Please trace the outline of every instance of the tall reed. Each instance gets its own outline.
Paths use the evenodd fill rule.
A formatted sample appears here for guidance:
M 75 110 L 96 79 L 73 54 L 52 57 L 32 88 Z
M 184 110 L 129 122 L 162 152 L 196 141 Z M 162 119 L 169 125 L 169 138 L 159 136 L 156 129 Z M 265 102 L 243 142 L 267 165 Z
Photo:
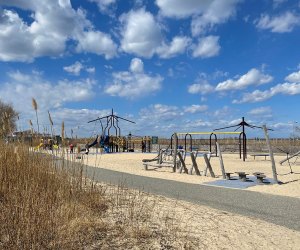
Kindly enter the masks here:
M 33 97 L 32 100 L 32 106 L 35 111 L 36 115 L 37 127 L 38 136 L 39 134 L 39 123 L 37 111 L 38 110 L 38 106 L 36 101 Z

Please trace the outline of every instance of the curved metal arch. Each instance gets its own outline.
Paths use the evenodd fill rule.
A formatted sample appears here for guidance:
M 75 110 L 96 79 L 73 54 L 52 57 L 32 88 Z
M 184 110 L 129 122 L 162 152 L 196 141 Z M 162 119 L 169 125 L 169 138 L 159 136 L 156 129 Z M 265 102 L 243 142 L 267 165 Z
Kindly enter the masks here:
M 247 139 L 246 134 L 245 132 L 241 132 L 239 136 L 239 150 L 240 160 L 242 157 L 242 147 L 243 149 L 243 160 L 244 162 L 247 157 Z
M 212 136 L 214 136 L 215 144 L 215 154 L 217 157 L 217 144 L 216 143 L 218 139 L 217 140 L 217 135 L 216 134 L 212 132 L 210 135 L 209 141 L 210 143 L 210 152 L 212 152 Z
M 189 139 L 190 143 L 190 151 L 192 151 L 192 135 L 188 133 L 185 135 L 184 141 L 185 145 L 184 149 L 185 149 L 186 152 L 187 150 L 187 136 L 188 136 L 191 138 Z

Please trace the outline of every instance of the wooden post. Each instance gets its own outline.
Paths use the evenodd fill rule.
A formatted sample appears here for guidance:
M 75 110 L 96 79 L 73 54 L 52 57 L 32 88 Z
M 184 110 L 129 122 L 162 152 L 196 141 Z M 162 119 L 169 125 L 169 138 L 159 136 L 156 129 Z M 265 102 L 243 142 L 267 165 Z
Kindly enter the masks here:
M 224 180 L 225 178 L 226 180 L 226 177 L 224 165 L 221 151 L 220 146 L 218 142 L 216 142 L 218 155 L 219 156 L 219 160 L 222 174 Z
M 177 156 L 178 142 L 178 138 L 177 133 L 174 133 L 174 138 L 175 142 L 173 156 L 173 165 L 174 163 L 173 168 L 173 172 L 176 172 L 177 164 Z
M 160 148 L 160 144 L 158 147 L 158 156 L 157 163 L 160 164 L 162 163 L 162 152 Z
M 267 144 L 269 151 L 271 161 L 272 165 L 272 169 L 274 181 L 278 184 L 277 173 L 276 168 L 275 161 L 271 145 L 269 137 L 268 132 L 266 125 L 263 125 L 263 129 L 264 131 Z
M 182 172 L 182 168 L 183 168 L 185 173 L 188 174 L 188 168 L 187 170 L 186 165 L 182 156 L 180 152 L 177 153 L 177 154 L 181 163 L 182 167 L 180 169 L 180 174 Z
M 192 164 L 193 164 L 192 169 L 194 166 L 195 170 L 196 175 L 200 175 L 199 176 L 201 175 L 197 164 L 195 156 L 193 152 L 191 152 L 191 156 Z M 191 172 L 192 174 L 192 171 Z
M 206 165 L 209 170 L 211 177 L 215 178 L 215 175 L 213 171 L 209 160 L 207 156 L 207 154 L 203 154 L 204 159 L 206 163 Z

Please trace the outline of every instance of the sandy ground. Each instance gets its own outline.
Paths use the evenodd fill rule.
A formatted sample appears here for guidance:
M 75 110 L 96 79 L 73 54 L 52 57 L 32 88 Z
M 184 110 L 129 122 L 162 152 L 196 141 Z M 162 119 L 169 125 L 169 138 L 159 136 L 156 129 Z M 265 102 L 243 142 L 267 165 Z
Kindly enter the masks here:
M 174 200 L 155 196 L 159 203 L 159 212 L 164 213 L 171 217 L 175 218 L 174 224 L 190 237 L 191 244 L 190 249 L 300 249 L 300 232 L 289 229 L 260 220 L 226 212 L 198 205 L 195 205 L 188 202 Z M 170 207 L 174 208 L 170 213 Z
M 214 181 L 222 178 L 219 157 L 212 157 L 210 161 L 214 172 L 217 178 L 213 178 L 209 176 L 204 176 L 190 175 L 182 173 L 173 173 L 171 168 L 163 167 L 164 168 L 151 167 L 146 171 L 143 166 L 142 159 L 149 159 L 154 158 L 158 154 L 150 153 L 122 153 L 100 154 L 94 154 L 92 152 L 88 156 L 84 155 L 84 163 L 91 166 L 108 169 L 116 171 L 145 176 L 149 177 L 166 179 L 197 184 Z M 292 165 L 293 174 L 290 174 L 290 169 L 287 163 L 280 165 L 279 162 L 287 156 L 283 155 L 275 155 L 276 169 L 277 167 L 278 179 L 283 183 L 280 185 L 276 184 L 268 185 L 258 185 L 246 188 L 248 190 L 273 194 L 300 198 L 300 157 L 295 163 L 295 159 L 290 161 Z M 265 161 L 265 157 L 254 157 L 249 154 L 245 162 L 240 159 L 238 154 L 223 154 L 224 167 L 226 172 L 234 173 L 240 171 L 245 172 L 252 176 L 254 172 L 262 172 L 269 178 L 273 178 L 271 162 L 268 156 Z M 205 163 L 203 157 L 197 157 L 197 162 L 200 171 L 205 169 Z M 190 156 L 186 156 L 187 169 L 191 167 L 191 161 Z M 67 158 L 71 158 L 69 154 Z M 235 173 L 233 176 L 237 176 Z
M 162 223 L 171 223 L 174 230 L 179 229 L 180 236 L 186 238 L 190 242 L 190 246 L 178 246 L 178 249 L 300 249 L 300 232 L 270 223 L 256 218 L 243 216 L 199 205 L 155 195 L 149 195 L 149 200 L 155 200 L 155 209 L 153 206 L 153 212 L 157 214 L 158 226 Z M 90 154 L 82 159 L 83 163 L 96 167 L 117 171 L 156 178 L 168 179 L 183 182 L 200 184 L 204 182 L 213 181 L 217 179 L 215 178 L 177 173 L 173 173 L 171 168 L 153 168 L 147 171 L 143 169 L 142 159 L 149 159 L 154 158 L 157 154 L 141 153 L 115 153 L 113 154 Z M 280 185 L 261 185 L 249 188 L 252 191 L 269 193 L 300 198 L 300 175 L 290 173 L 288 165 L 281 166 L 278 162 L 286 156 L 275 156 L 279 178 L 284 184 Z M 244 171 L 250 174 L 257 171 L 264 172 L 268 177 L 272 178 L 271 162 L 263 157 L 259 157 L 254 160 L 250 155 L 246 162 L 241 161 L 237 155 L 233 154 L 224 154 L 223 156 L 226 172 Z M 211 165 L 216 175 L 221 178 L 220 164 L 218 158 L 211 158 Z M 204 162 L 202 158 L 196 159 L 200 169 L 204 169 Z M 300 163 L 292 165 L 294 172 L 300 172 Z M 66 157 L 74 160 L 76 154 L 72 155 L 66 155 Z M 190 159 L 186 158 L 188 169 L 190 166 Z

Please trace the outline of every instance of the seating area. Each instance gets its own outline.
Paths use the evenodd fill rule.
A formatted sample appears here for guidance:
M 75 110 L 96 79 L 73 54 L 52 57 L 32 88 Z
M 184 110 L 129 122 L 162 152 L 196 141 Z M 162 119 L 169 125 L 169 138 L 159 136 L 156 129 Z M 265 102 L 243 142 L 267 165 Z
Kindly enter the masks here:
M 239 180 L 243 182 L 252 181 L 251 179 L 250 181 L 248 177 L 246 176 L 250 175 L 244 172 L 234 172 L 238 175 L 238 179 L 233 177 L 232 174 L 235 174 L 233 173 L 227 172 L 225 173 L 226 177 L 226 180 Z M 265 173 L 259 172 L 254 172 L 253 174 L 256 178 L 257 183 L 261 184 L 263 183 L 267 183 L 263 181 L 265 181 L 266 175 L 263 174 Z
M 265 161 L 266 159 L 266 157 L 270 155 L 267 153 L 260 153 L 256 154 L 252 154 L 250 155 L 254 157 L 254 161 L 256 157 L 265 157 Z

